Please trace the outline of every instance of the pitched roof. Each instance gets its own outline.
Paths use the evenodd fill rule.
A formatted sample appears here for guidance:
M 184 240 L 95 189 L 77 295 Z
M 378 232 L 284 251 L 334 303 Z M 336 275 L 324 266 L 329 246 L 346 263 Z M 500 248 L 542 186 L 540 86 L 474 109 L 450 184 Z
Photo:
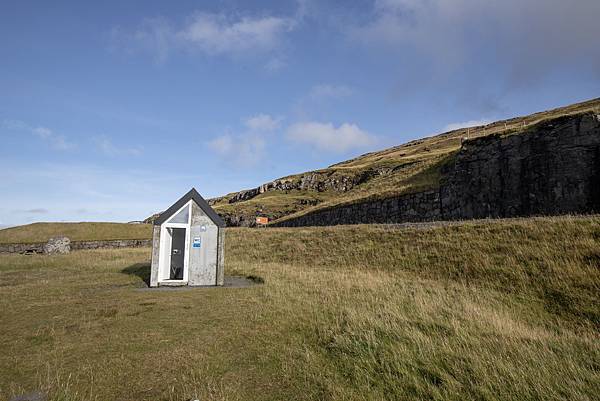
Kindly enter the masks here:
M 194 187 L 174 204 L 156 218 L 153 225 L 160 225 L 163 223 L 182 207 L 190 200 L 194 200 L 196 203 L 217 226 L 221 227 L 225 227 L 225 223 L 222 219 L 211 207 L 197 191 Z

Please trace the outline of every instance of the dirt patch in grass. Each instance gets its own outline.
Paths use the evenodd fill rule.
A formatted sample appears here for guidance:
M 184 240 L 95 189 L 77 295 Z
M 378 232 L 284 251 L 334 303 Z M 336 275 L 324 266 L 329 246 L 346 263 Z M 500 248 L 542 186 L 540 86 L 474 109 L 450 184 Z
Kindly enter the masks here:
M 250 276 L 246 277 L 242 276 L 225 276 L 223 286 L 167 286 L 151 288 L 152 287 L 143 288 L 139 288 L 140 291 L 177 291 L 200 290 L 210 290 L 212 289 L 217 290 L 223 288 L 244 288 L 256 286 L 265 283 L 262 278 L 255 276 Z

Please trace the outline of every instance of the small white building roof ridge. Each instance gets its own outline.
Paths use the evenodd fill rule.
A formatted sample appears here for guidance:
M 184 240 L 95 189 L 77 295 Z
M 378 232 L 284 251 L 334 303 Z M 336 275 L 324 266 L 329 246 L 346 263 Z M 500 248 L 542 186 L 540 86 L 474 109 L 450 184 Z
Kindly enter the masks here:
M 154 225 L 160 225 L 167 220 L 190 200 L 194 200 L 196 203 L 217 226 L 221 227 L 225 227 L 225 223 L 222 219 L 196 190 L 197 189 L 193 188 L 165 211 L 158 216 L 154 221 Z

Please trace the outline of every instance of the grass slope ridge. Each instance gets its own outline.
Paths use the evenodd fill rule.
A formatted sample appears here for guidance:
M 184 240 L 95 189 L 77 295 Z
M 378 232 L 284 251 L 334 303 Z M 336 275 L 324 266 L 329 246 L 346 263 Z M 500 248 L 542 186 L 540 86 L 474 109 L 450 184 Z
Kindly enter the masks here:
M 222 197 L 209 200 L 214 209 L 223 216 L 229 225 L 253 225 L 255 216 L 261 215 L 270 217 L 272 221 L 291 217 L 318 210 L 368 199 L 379 199 L 437 188 L 439 184 L 441 167 L 460 149 L 462 138 L 467 137 L 467 129 L 459 129 L 431 137 L 409 142 L 405 144 L 380 151 L 366 154 L 353 159 L 336 164 L 324 169 L 284 177 L 262 185 L 256 188 L 226 195 Z M 546 120 L 569 115 L 592 111 L 600 112 L 600 98 L 552 110 L 500 121 L 483 126 L 468 128 L 469 139 L 496 134 L 516 134 L 529 129 L 534 125 Z
M 121 240 L 128 239 L 149 239 L 152 235 L 152 226 L 147 224 L 108 223 L 104 222 L 82 222 L 80 223 L 36 223 L 4 229 L 0 230 L 0 243 L 31 243 L 44 242 L 53 237 L 66 235 L 71 241 Z
M 10 255 L 0 257 L 0 345 L 0 400 L 41 389 L 51 400 L 270 400 L 532 400 L 562 399 L 587 401 L 597 399 L 600 359 L 600 216 L 540 218 L 490 222 L 482 221 L 424 229 L 398 229 L 387 226 L 365 226 L 256 230 L 237 228 L 227 230 L 227 272 L 264 277 L 265 285 L 242 289 L 201 289 L 174 291 L 138 291 L 149 272 L 149 249 L 79 251 L 57 257 Z

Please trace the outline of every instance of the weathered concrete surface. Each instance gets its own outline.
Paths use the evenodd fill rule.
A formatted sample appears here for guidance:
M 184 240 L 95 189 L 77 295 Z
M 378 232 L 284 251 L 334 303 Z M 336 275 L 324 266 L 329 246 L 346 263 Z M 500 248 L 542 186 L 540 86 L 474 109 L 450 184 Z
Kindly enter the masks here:
M 152 252 L 151 264 L 150 285 L 152 287 L 156 287 L 158 284 L 158 277 L 160 250 L 160 238 L 161 230 L 160 226 L 153 226 Z
M 224 285 L 224 252 L 225 248 L 224 243 L 225 229 L 220 227 L 218 229 L 218 250 L 217 273 L 216 271 L 217 279 L 217 285 Z
M 273 226 L 316 226 L 365 223 L 396 223 L 485 218 L 591 213 L 600 211 L 600 117 L 592 112 L 569 116 L 565 116 L 537 124 L 524 133 L 505 136 L 494 135 L 466 141 L 453 162 L 442 168 L 439 189 L 384 199 L 366 201 L 319 210 L 299 217 L 273 224 Z
M 215 224 L 202 210 L 199 206 L 192 202 L 191 226 L 189 250 L 188 279 L 188 285 L 217 285 L 218 245 L 218 233 L 219 229 Z M 193 238 L 200 238 L 200 248 L 193 248 Z

